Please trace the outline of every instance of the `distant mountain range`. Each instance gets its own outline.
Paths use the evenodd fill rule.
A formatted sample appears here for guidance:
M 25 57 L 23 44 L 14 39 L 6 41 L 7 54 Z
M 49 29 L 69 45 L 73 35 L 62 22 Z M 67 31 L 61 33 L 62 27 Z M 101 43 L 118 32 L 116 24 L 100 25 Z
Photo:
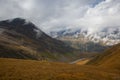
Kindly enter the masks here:
M 57 61 L 68 61 L 74 57 L 76 55 L 72 52 L 75 50 L 61 41 L 53 38 L 52 38 L 39 29 L 32 23 L 23 19 L 19 18 L 15 18 L 15 19 L 0 21 L 0 53 L 0 57 L 8 57 L 13 58 L 30 59 L 42 60 Z
M 49 33 L 49 35 L 60 40 L 65 41 L 63 42 L 67 43 L 73 47 L 77 49 L 79 49 L 83 51 L 92 52 L 96 52 L 103 51 L 109 46 L 110 46 L 120 43 L 120 27 L 107 27 L 109 28 L 104 28 L 104 29 L 98 32 L 93 33 L 89 33 L 89 31 L 84 29 L 85 30 L 81 29 L 69 29 L 58 31 L 54 31 Z

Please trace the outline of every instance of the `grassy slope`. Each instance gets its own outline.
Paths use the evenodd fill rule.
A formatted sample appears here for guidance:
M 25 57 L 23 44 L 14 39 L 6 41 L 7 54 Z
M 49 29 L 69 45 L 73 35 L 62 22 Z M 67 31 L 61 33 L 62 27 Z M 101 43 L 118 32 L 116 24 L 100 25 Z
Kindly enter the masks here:
M 88 64 L 98 65 L 102 67 L 112 68 L 119 69 L 120 71 L 120 44 L 113 46 L 112 48 L 107 50 L 102 54 L 101 55 L 96 57 L 95 59 L 91 60 Z
M 61 63 L 52 63 L 44 61 L 25 60 L 11 59 L 0 58 L 0 80 L 11 80 L 9 79 L 14 80 L 120 80 L 120 71 L 116 70 L 107 69 L 105 68 L 101 68 L 93 66 L 89 66 L 85 65 L 82 66 L 69 64 Z

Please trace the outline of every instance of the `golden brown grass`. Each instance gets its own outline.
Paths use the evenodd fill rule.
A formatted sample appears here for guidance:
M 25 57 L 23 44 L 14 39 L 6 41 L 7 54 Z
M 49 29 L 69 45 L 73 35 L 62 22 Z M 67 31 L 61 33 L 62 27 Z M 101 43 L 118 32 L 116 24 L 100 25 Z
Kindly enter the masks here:
M 4 58 L 0 58 L 0 80 L 120 80 L 120 71 L 119 71 L 115 69 L 111 70 L 112 69 L 100 68 L 96 66 L 89 66 L 85 65 L 81 66 L 73 64 L 57 63 L 52 63 L 44 61 L 27 60 L 12 59 Z
M 99 66 L 113 69 L 117 69 L 120 70 L 120 44 L 113 46 L 112 48 L 107 50 L 102 54 L 98 56 L 89 62 L 89 64 L 91 64 Z

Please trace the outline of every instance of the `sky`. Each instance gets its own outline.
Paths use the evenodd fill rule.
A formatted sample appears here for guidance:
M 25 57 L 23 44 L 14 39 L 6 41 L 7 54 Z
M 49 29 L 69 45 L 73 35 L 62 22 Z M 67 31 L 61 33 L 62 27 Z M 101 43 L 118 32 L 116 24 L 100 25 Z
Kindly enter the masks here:
M 34 23 L 39 28 L 44 31 L 44 32 L 49 33 L 53 31 L 58 31 L 66 29 L 86 29 L 91 33 L 93 33 L 101 30 L 108 27 L 120 27 L 120 0 L 0 0 L 0 20 L 10 19 L 17 18 L 17 17 L 26 19 Z

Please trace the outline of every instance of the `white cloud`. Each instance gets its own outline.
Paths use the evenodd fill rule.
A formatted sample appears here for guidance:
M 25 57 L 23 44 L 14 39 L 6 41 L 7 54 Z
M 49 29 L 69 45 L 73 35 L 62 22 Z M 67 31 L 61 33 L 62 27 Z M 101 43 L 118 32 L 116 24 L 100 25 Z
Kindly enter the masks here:
M 40 28 L 47 33 L 51 31 L 57 30 L 58 31 L 64 29 L 73 28 L 71 29 L 82 28 L 87 28 L 91 34 L 92 33 L 95 32 L 107 27 L 120 27 L 119 20 L 120 22 L 120 0 L 0 0 L 0 20 L 7 19 L 11 18 L 20 17 L 27 19 L 33 22 Z
M 93 33 L 95 28 L 95 31 L 99 30 L 106 27 L 120 27 L 120 22 L 119 24 L 120 18 L 120 1 L 118 0 L 107 0 L 103 2 L 102 2 L 94 7 L 95 8 L 89 8 L 84 17 L 83 16 L 83 21 L 86 22 L 82 25 L 84 26 L 88 26 L 89 28 L 93 28 L 92 31 L 93 29 Z

